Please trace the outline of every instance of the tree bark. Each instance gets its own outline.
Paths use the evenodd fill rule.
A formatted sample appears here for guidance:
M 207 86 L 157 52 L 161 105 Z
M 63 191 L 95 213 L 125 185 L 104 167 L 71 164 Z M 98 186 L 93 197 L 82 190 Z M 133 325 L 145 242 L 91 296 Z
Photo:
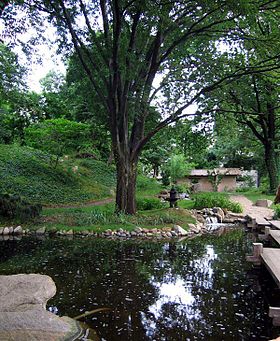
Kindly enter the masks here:
M 117 169 L 117 177 L 116 200 L 116 213 L 135 214 L 136 212 L 136 190 L 137 168 L 138 160 L 131 160 L 117 157 L 116 167 Z
M 269 181 L 269 186 L 270 192 L 276 193 L 275 192 L 279 184 L 278 166 L 278 162 L 276 153 L 275 153 L 273 145 L 269 143 L 265 145 L 265 162 L 268 173 Z

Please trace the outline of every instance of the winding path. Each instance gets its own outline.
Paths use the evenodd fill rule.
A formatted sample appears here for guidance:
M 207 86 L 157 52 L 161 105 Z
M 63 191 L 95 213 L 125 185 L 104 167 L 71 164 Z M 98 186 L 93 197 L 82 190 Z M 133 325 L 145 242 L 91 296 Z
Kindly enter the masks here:
M 244 216 L 248 215 L 253 216 L 256 218 L 265 218 L 270 221 L 273 217 L 274 212 L 273 210 L 269 208 L 256 206 L 248 199 L 245 196 L 241 195 L 233 195 L 229 198 L 233 201 L 240 203 L 243 209 L 243 212 Z
M 76 204 L 70 205 L 44 205 L 45 208 L 76 208 L 85 207 L 98 206 L 113 202 L 114 198 L 107 198 L 102 200 L 96 201 L 91 201 L 83 203 Z

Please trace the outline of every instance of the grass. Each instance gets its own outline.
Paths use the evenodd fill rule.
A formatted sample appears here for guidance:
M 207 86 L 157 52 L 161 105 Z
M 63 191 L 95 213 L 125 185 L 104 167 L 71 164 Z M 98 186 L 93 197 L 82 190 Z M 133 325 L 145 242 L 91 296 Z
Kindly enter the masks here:
M 242 192 L 232 193 L 238 195 L 243 195 L 250 200 L 255 204 L 258 199 L 265 199 L 269 200 L 274 201 L 275 195 L 267 194 L 265 194 L 258 190 L 249 190 L 251 191 Z
M 102 232 L 108 229 L 115 230 L 120 228 L 131 231 L 138 226 L 149 229 L 156 228 L 171 227 L 175 224 L 178 224 L 184 228 L 188 229 L 188 225 L 196 222 L 187 210 L 181 209 L 174 209 L 164 208 L 146 211 L 139 211 L 136 215 L 132 216 L 122 214 L 118 215 L 114 213 L 114 203 L 104 205 L 92 207 L 68 208 L 48 208 L 43 210 L 42 216 L 31 228 L 35 229 L 41 226 L 44 226 L 48 229 L 56 228 L 58 230 L 66 230 L 73 229 L 77 231 L 82 230 L 87 230 L 95 232 Z
M 0 193 L 8 193 L 22 196 L 24 199 L 32 203 L 40 203 L 44 205 L 53 204 L 62 204 L 81 203 L 94 200 L 97 200 L 112 196 L 112 191 L 115 185 L 115 172 L 104 163 L 99 161 L 82 159 L 78 160 L 64 160 L 55 168 L 49 163 L 50 155 L 41 151 L 26 147 L 21 147 L 14 145 L 0 145 Z

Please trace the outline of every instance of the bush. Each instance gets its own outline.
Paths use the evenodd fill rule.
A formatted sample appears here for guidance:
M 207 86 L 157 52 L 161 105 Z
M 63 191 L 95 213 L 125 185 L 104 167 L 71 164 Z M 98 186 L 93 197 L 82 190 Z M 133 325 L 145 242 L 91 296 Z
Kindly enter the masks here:
M 276 204 L 275 206 L 274 204 L 274 217 L 275 219 L 279 219 L 280 217 L 280 204 Z
M 190 189 L 187 184 L 176 184 L 174 187 L 177 192 L 180 193 L 190 193 Z
M 200 193 L 202 194 L 197 194 L 195 197 L 194 208 L 197 209 L 208 208 L 219 207 L 230 210 L 231 211 L 236 213 L 240 213 L 242 212 L 242 208 L 240 204 L 230 201 L 227 196 L 223 193 Z
M 139 174 L 137 177 L 137 189 L 142 190 L 154 188 L 156 187 L 156 189 L 159 185 L 156 179 L 152 178 L 150 178 L 146 176 Z
M 160 201 L 160 199 L 156 198 L 137 198 L 136 202 L 137 204 L 137 209 L 141 211 L 148 210 L 157 209 L 162 208 L 166 206 L 166 203 Z
M 38 204 L 35 204 L 31 205 L 31 204 L 25 201 L 19 196 L 18 195 L 0 194 L 0 215 L 6 218 L 19 220 L 22 222 L 24 222 L 36 217 L 39 216 L 42 210 L 42 206 Z

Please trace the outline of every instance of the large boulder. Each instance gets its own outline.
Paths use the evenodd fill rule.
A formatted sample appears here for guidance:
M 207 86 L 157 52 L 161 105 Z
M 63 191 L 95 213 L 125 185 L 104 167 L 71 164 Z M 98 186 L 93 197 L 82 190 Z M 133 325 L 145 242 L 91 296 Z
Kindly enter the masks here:
M 81 329 L 76 321 L 67 317 L 59 317 L 46 310 L 46 304 L 49 299 L 55 295 L 56 291 L 56 287 L 54 282 L 49 276 L 33 274 L 19 274 L 21 275 L 4 276 L 0 276 L 0 340 L 42 341 L 71 340 L 75 340 L 81 333 Z

